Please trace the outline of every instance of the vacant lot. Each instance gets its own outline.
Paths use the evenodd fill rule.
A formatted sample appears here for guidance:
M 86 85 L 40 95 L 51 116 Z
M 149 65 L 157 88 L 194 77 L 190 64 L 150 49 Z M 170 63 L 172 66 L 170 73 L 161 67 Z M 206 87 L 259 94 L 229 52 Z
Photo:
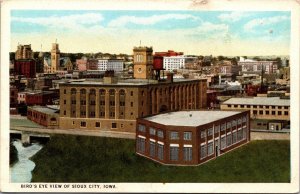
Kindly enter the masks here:
M 290 182 L 290 142 L 286 140 L 254 141 L 216 159 L 199 166 L 189 167 L 178 167 L 161 165 L 139 156 L 135 155 L 135 140 L 119 139 L 100 137 L 95 137 L 64 135 L 51 136 L 51 139 L 39 153 L 33 157 L 33 161 L 37 164 L 33 172 L 33 182 L 198 182 Z

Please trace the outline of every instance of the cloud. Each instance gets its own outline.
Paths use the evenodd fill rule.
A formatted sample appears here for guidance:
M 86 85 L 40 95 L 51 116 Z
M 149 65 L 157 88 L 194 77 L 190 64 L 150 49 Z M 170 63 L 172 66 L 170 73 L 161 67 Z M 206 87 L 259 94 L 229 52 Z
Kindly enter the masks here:
M 244 17 L 246 17 L 250 15 L 242 12 L 232 12 L 230 13 L 225 13 L 218 16 L 219 19 L 223 22 L 234 22 L 238 21 Z
M 274 24 L 281 23 L 279 22 L 285 21 L 290 19 L 290 17 L 286 16 L 274 16 L 276 17 L 272 17 L 264 18 L 254 19 L 250 21 L 244 25 L 244 30 L 252 32 L 254 32 L 254 28 L 261 26 L 260 27 L 268 26 Z
M 29 18 L 19 17 L 12 17 L 12 22 L 18 22 L 35 24 L 51 28 L 68 29 L 73 30 L 84 27 L 84 25 L 91 25 L 91 27 L 95 26 L 100 25 L 100 22 L 104 20 L 103 16 L 100 14 L 92 13 L 88 13 L 86 14 L 76 14 L 64 16 L 59 16 L 43 17 L 35 18 L 33 17 Z
M 111 21 L 108 25 L 108 26 L 113 27 L 121 27 L 131 23 L 131 24 L 144 25 L 153 25 L 159 22 L 165 21 L 168 20 L 182 20 L 189 19 L 198 20 L 199 18 L 189 14 L 166 14 L 162 15 L 154 15 L 149 17 L 145 17 L 127 16 L 122 16 L 116 19 Z

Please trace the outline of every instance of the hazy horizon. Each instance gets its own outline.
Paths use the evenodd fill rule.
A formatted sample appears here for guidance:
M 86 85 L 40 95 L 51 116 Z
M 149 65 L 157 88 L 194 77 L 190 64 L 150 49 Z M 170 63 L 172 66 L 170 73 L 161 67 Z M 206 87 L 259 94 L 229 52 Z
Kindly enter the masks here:
M 224 11 L 149 11 L 131 10 L 127 11 L 117 10 L 106 11 L 102 10 L 72 10 L 13 10 L 11 13 L 11 52 L 16 52 L 18 44 L 31 44 L 33 51 L 37 52 L 41 51 L 48 52 L 51 50 L 51 44 L 55 42 L 59 43 L 61 52 L 66 53 L 96 53 L 98 52 L 116 54 L 132 54 L 132 50 L 134 46 L 139 46 L 141 41 L 141 46 L 152 46 L 154 52 L 158 52 L 172 50 L 182 52 L 186 55 L 241 56 L 289 56 L 291 24 L 290 17 L 290 12 L 284 11 L 256 11 L 246 12 Z

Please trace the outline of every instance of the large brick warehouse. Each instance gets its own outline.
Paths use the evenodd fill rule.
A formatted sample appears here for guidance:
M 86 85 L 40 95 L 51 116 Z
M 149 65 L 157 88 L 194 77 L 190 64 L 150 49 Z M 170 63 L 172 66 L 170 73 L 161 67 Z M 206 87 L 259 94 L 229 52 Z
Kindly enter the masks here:
M 227 152 L 250 141 L 249 111 L 237 112 L 239 111 L 177 111 L 137 119 L 136 140 L 136 152 L 137 154 L 163 164 L 174 165 L 197 165 L 214 158 Z

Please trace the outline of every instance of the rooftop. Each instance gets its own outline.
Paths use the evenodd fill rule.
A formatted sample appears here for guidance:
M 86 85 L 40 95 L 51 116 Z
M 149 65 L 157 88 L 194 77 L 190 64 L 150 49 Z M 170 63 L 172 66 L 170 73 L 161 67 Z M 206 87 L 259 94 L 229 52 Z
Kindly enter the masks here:
M 176 126 L 187 126 L 194 127 L 202 125 L 209 123 L 231 116 L 241 113 L 242 112 L 236 111 L 180 111 L 176 112 L 173 112 L 161 114 L 144 118 L 146 120 L 157 123 L 165 125 Z
M 166 81 L 164 81 L 158 82 L 157 80 L 145 79 L 126 79 L 124 80 L 120 80 L 116 83 L 108 84 L 105 83 L 101 80 L 92 80 L 86 81 L 88 80 L 83 81 L 79 81 L 75 82 L 76 81 L 71 81 L 67 83 L 62 83 L 62 85 L 66 84 L 67 85 L 113 85 L 117 86 L 120 85 L 120 86 L 124 85 L 139 86 L 153 84 L 159 84 L 170 83 Z M 173 82 L 183 82 L 196 81 L 196 79 L 173 79 Z
M 58 110 L 58 109 L 51 108 L 42 106 L 34 106 L 30 107 L 30 108 L 36 111 L 48 114 L 56 114 Z
M 273 106 L 271 105 L 284 106 L 290 106 L 290 100 L 288 99 L 281 99 L 278 97 L 255 97 L 251 98 L 232 98 L 222 103 L 225 104 L 235 104 L 252 105 L 268 105 Z

